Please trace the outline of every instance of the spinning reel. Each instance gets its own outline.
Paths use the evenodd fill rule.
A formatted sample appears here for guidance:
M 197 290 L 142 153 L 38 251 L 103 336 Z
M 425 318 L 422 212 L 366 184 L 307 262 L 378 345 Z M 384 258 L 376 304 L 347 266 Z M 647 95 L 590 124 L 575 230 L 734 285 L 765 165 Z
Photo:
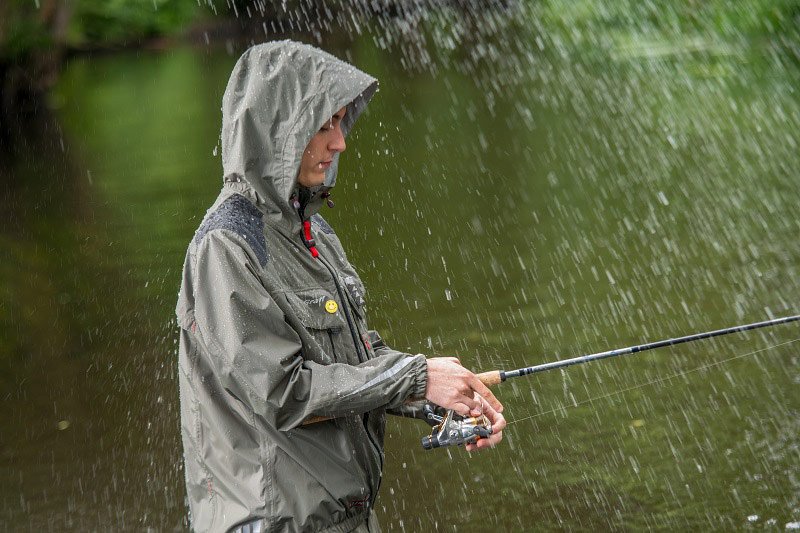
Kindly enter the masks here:
M 463 446 L 467 444 L 474 443 L 481 438 L 488 438 L 492 433 L 491 423 L 484 414 L 477 417 L 461 417 L 450 410 L 446 411 L 443 416 L 436 414 L 433 404 L 425 403 L 423 410 L 427 422 L 433 426 L 431 434 L 421 439 L 422 447 L 427 450 L 435 448 L 451 446 Z

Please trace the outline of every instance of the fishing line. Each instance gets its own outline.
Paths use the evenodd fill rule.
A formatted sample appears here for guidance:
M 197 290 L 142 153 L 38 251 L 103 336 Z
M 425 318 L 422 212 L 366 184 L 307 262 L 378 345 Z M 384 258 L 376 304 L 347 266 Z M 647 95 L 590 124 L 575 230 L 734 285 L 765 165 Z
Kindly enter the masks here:
M 615 396 L 634 390 L 664 382 L 696 372 L 718 366 L 731 361 L 760 353 L 772 349 L 791 344 L 800 341 L 800 338 L 769 346 L 747 353 L 738 355 L 688 370 L 646 382 L 598 396 L 586 399 L 579 402 L 553 409 L 511 421 L 506 424 L 509 425 L 565 410 Z

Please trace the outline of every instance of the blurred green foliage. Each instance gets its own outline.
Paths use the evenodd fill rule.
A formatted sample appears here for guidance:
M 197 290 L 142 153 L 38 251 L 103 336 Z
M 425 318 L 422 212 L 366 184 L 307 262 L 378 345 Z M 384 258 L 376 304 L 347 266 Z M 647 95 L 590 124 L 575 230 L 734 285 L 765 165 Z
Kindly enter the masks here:
M 643 33 L 669 35 L 704 34 L 726 39 L 748 37 L 797 35 L 800 22 L 800 0 L 678 0 L 666 2 L 661 1 L 621 0 L 613 2 L 598 2 L 594 0 L 543 0 L 539 5 L 545 24 L 560 26 L 568 34 L 581 34 L 594 32 L 598 30 L 627 32 L 636 31 Z
M 236 17 L 252 23 L 255 19 L 272 20 L 276 17 L 316 22 L 315 17 L 332 15 L 330 10 L 316 8 L 326 5 L 324 0 L 284 0 L 280 3 L 265 3 L 261 0 L 1 0 L 0 5 L 0 75 L 4 64 L 34 64 L 39 56 L 68 48 L 112 47 L 135 43 L 155 37 L 180 33 L 201 19 L 215 18 L 220 21 Z M 800 0 L 686 0 L 660 1 L 620 0 L 616 2 L 598 2 L 594 0 L 541 0 L 526 2 L 521 0 L 521 5 L 530 9 L 543 28 L 560 33 L 562 41 L 587 48 L 628 46 L 643 39 L 664 41 L 699 36 L 706 41 L 726 41 L 759 38 L 794 41 L 800 36 Z M 376 12 L 365 9 L 362 0 L 343 0 L 337 4 L 339 9 L 350 8 L 361 17 L 377 16 Z M 413 9 L 432 10 L 440 9 L 459 10 L 455 3 L 447 7 L 434 0 L 417 5 Z M 381 5 L 387 13 L 397 12 L 390 1 Z
M 56 47 L 99 47 L 129 44 L 149 38 L 177 33 L 186 28 L 196 19 L 209 11 L 194 0 L 5 0 L 0 6 L 0 60 L 9 63 L 24 62 L 34 55 Z
M 85 47 L 117 45 L 180 32 L 203 16 L 230 17 L 263 15 L 264 7 L 260 0 L 238 0 L 224 2 L 220 0 L 4 0 L 0 5 L 0 61 L 24 57 L 32 51 L 57 45 Z M 541 16 L 542 24 L 551 28 L 561 27 L 567 39 L 599 33 L 609 34 L 615 32 L 672 35 L 698 33 L 711 34 L 723 38 L 797 35 L 800 24 L 800 0 L 681 0 L 666 2 L 623 0 L 616 2 L 598 2 L 594 0 L 542 0 L 528 4 Z M 313 0 L 283 2 L 281 10 L 298 11 L 297 15 L 315 12 L 302 9 L 304 4 L 314 4 Z
M 52 41 L 43 15 L 38 7 L 32 1 L 18 0 L 7 0 L 0 4 L 0 61 L 9 62 L 23 58 L 33 50 L 42 49 L 51 45 Z
M 77 2 L 70 37 L 75 41 L 83 43 L 115 43 L 135 41 L 139 39 L 174 33 L 183 29 L 192 22 L 201 10 L 197 2 L 190 0 L 81 0 Z

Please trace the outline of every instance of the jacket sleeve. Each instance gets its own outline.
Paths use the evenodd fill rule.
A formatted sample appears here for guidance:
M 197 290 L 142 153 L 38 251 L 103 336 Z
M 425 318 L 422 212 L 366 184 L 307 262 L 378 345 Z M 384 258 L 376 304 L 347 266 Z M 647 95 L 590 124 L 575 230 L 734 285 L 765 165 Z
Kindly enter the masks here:
M 423 408 L 426 402 L 425 397 L 425 389 L 422 393 L 414 397 L 397 406 L 391 406 L 387 408 L 387 413 L 396 416 L 426 420 Z M 376 330 L 369 330 L 369 339 L 377 357 L 384 357 L 399 354 L 408 356 L 408 354 L 403 354 L 387 346 L 379 334 Z
M 356 366 L 339 363 L 325 365 L 302 359 L 300 337 L 285 320 L 284 314 L 262 284 L 257 274 L 258 262 L 249 246 L 236 234 L 218 229 L 206 235 L 197 247 L 194 292 L 195 333 L 211 359 L 211 365 L 225 390 L 249 407 L 256 415 L 283 431 L 299 426 L 309 417 L 320 416 L 332 418 L 366 412 L 376 408 L 401 406 L 406 399 L 424 395 L 427 383 L 427 367 L 424 356 L 412 356 L 400 353 L 387 353 Z

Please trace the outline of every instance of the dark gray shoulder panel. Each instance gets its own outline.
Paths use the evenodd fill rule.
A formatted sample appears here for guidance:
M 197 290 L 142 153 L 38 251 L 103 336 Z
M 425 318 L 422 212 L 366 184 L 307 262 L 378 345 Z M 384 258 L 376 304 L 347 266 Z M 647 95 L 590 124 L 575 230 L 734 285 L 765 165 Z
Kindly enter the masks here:
M 312 215 L 311 219 L 320 229 L 323 232 L 327 234 L 336 234 L 332 228 L 324 219 L 319 213 Z
M 252 249 L 262 267 L 268 262 L 268 255 L 265 238 L 263 233 L 264 227 L 263 214 L 247 199 L 242 195 L 234 194 L 220 204 L 216 210 L 208 216 L 195 234 L 194 240 L 198 245 L 209 232 L 219 229 L 228 230 L 242 237 Z

